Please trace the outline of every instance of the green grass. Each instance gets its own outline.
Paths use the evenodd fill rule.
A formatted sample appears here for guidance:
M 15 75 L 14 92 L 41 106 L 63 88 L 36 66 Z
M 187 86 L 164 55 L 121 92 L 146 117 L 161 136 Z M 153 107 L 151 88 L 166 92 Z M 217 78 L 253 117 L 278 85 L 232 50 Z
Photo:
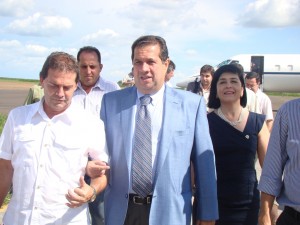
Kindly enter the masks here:
M 26 79 L 16 78 L 12 78 L 0 77 L 0 81 L 17 81 L 26 82 L 30 82 L 35 83 L 40 81 L 37 79 Z
M 7 118 L 7 116 L 0 113 L 0 135 L 1 135 L 3 128 Z M 9 192 L 4 200 L 3 205 L 7 205 L 9 202 L 11 198 L 11 194 Z
M 300 97 L 300 93 L 294 93 L 280 92 L 266 92 L 267 95 L 276 96 L 283 96 L 296 97 Z
M 3 205 L 4 206 L 8 204 L 11 198 L 12 194 L 10 193 L 8 193 L 4 200 Z
M 0 113 L 0 135 L 1 135 L 3 128 L 7 118 L 7 116 Z

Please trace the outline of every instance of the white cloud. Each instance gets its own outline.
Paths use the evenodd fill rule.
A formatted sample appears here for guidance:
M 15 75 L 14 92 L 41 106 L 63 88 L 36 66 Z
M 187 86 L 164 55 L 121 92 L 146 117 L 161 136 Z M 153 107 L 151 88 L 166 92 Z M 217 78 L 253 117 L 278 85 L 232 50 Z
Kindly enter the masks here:
M 18 55 L 18 59 L 22 59 L 23 57 L 27 57 L 29 56 L 34 58 L 35 57 L 40 57 L 40 56 L 44 57 L 48 55 L 50 51 L 55 51 L 55 49 L 40 45 L 36 44 L 25 44 L 17 40 L 0 40 L 0 53 L 4 54 L 1 54 L 1 58 L 9 57 L 11 56 L 16 57 L 14 56 Z
M 7 28 L 10 32 L 15 33 L 22 35 L 37 36 L 56 36 L 62 33 L 67 29 L 71 29 L 72 25 L 71 21 L 68 18 L 59 16 L 46 16 L 40 13 L 35 13 L 34 15 L 30 16 L 25 19 L 19 19 L 14 21 L 9 24 Z
M 49 52 L 49 49 L 47 47 L 39 45 L 29 44 L 25 46 L 27 52 L 28 50 L 30 53 L 30 55 L 39 55 L 43 56 Z
M 140 34 L 157 34 L 166 37 L 173 37 L 180 41 L 184 41 L 188 39 L 191 40 L 226 39 L 235 39 L 236 34 L 233 30 L 235 23 L 235 17 L 234 10 L 229 7 L 227 2 L 221 2 L 218 0 L 211 0 L 207 2 L 195 0 L 188 0 L 184 1 L 174 0 L 162 1 L 154 0 L 156 1 L 142 2 L 125 7 L 119 11 L 119 15 L 128 19 L 131 23 L 135 30 L 140 30 Z M 231 10 L 224 10 L 224 8 L 228 8 Z
M 24 15 L 27 11 L 33 7 L 34 0 L 1 0 L 0 5 L 0 16 L 20 16 Z
M 300 26 L 300 13 L 299 15 L 300 7 L 300 0 L 257 0 L 254 2 L 249 4 L 243 14 L 239 16 L 238 20 L 238 24 L 248 27 L 262 27 L 260 28 L 269 27 L 281 27 L 296 26 Z
M 0 49 L 7 49 L 21 47 L 21 43 L 17 40 L 0 40 Z
M 118 33 L 110 29 L 105 29 L 101 30 L 101 29 L 97 31 L 97 32 L 86 35 L 82 38 L 82 41 L 89 43 L 89 42 L 96 43 L 107 43 L 112 41 L 112 39 L 118 37 L 119 35 Z

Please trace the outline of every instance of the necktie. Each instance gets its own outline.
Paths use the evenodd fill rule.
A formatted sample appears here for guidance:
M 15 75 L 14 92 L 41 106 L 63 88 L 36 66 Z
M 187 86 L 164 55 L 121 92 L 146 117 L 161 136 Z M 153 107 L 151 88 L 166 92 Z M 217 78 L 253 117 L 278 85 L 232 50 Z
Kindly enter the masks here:
M 137 113 L 134 142 L 133 152 L 132 179 L 132 187 L 135 192 L 142 197 L 146 197 L 148 194 L 152 192 L 152 159 L 151 126 L 151 118 L 147 106 L 151 102 L 151 98 L 149 95 L 145 95 L 140 98 L 140 106 Z

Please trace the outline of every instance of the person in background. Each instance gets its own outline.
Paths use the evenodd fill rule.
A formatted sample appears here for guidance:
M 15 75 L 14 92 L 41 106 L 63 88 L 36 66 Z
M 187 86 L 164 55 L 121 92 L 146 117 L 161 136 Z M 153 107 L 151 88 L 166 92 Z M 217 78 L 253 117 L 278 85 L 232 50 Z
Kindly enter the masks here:
M 134 85 L 133 71 L 132 73 L 133 69 L 134 68 L 132 68 L 131 72 L 126 75 L 123 79 L 122 81 L 122 85 L 125 87 L 130 87 Z
M 219 220 L 215 222 L 218 225 L 233 224 L 253 225 L 257 224 L 258 220 L 259 205 L 260 197 L 257 188 L 257 180 L 255 166 L 256 153 L 262 167 L 267 148 L 269 137 L 269 132 L 265 123 L 264 115 L 251 112 L 245 108 L 247 100 L 243 72 L 236 66 L 232 64 L 222 66 L 216 70 L 211 85 L 211 91 L 209 97 L 208 107 L 215 110 L 208 114 L 208 121 L 216 159 L 217 184 L 219 213 Z
M 77 55 L 77 59 L 79 66 L 79 71 L 80 77 L 77 88 L 74 93 L 73 101 L 77 103 L 84 109 L 94 115 L 100 119 L 100 111 L 102 98 L 104 94 L 113 91 L 120 89 L 117 84 L 106 80 L 100 75 L 103 67 L 101 63 L 101 55 L 100 51 L 96 48 L 91 46 L 86 46 L 79 49 Z M 92 225 L 104 225 L 104 192 L 99 194 L 94 202 L 89 203 L 90 212 L 92 221 Z M 85 181 L 89 182 L 88 176 Z
M 259 225 L 269 225 L 273 224 L 270 215 L 275 196 L 280 206 L 284 206 L 284 209 L 277 220 L 276 225 L 300 225 L 300 177 L 300 137 L 299 133 L 300 127 L 300 99 L 295 99 L 283 104 L 278 111 L 276 115 L 264 164 L 258 188 L 261 192 L 261 201 L 259 221 Z
M 270 132 L 271 132 L 273 123 L 273 117 L 272 104 L 270 98 L 264 93 L 260 90 L 260 84 L 261 82 L 259 74 L 255 72 L 251 72 L 247 73 L 245 78 L 246 80 L 246 84 L 247 88 L 251 89 L 256 94 L 260 107 L 261 112 L 258 112 L 266 116 L 266 118 L 265 118 L 267 126 Z
M 173 86 L 170 81 L 171 79 L 174 75 L 174 74 L 176 67 L 175 63 L 174 63 L 171 59 L 168 67 L 167 72 L 165 79 L 166 86 L 167 84 L 169 87 L 173 87 Z
M 256 95 L 252 90 L 246 87 L 245 90 L 246 90 L 247 98 L 247 102 L 246 107 L 249 111 L 257 113 L 261 113 L 261 111 L 257 96 Z M 233 63 L 233 65 L 235 65 L 241 70 L 245 77 L 244 69 L 242 65 L 238 63 Z
M 211 65 L 207 65 L 202 66 L 200 70 L 200 81 L 199 78 L 196 78 L 194 82 L 190 82 L 187 86 L 186 90 L 200 95 L 203 96 L 207 105 L 209 95 L 210 93 L 211 82 L 213 78 L 215 70 L 214 69 Z M 211 111 L 207 106 L 207 112 L 209 112 Z
M 40 100 L 43 96 L 44 95 L 44 91 L 41 86 L 40 84 L 36 84 L 34 85 L 30 88 L 27 96 L 25 100 L 23 105 L 27 105 L 40 101 Z
M 98 116 L 100 115 L 101 101 L 104 94 L 108 92 L 114 91 L 120 89 L 117 83 L 112 82 L 105 79 L 103 77 L 101 74 L 103 68 L 103 64 L 101 62 L 101 56 L 100 52 L 97 48 L 90 46 L 86 46 L 79 49 L 77 56 L 77 60 L 79 64 L 80 72 L 80 77 L 76 91 L 74 93 L 73 100 L 81 105 L 85 109 L 93 114 Z
M 64 52 L 53 52 L 47 58 L 40 73 L 40 82 L 44 92 L 44 96 L 39 102 L 25 106 L 17 107 L 10 112 L 0 139 L 0 207 L 13 182 L 13 194 L 3 219 L 4 224 L 20 224 L 24 225 L 59 224 L 90 225 L 87 202 L 94 200 L 97 193 L 101 192 L 107 186 L 107 178 L 105 174 L 91 179 L 90 185 L 86 184 L 83 177 L 88 160 L 88 154 L 92 159 L 107 162 L 108 160 L 105 135 L 103 122 L 85 111 L 71 101 L 79 79 L 79 70 L 76 58 Z
M 218 216 L 218 211 L 216 191 L 216 178 L 213 149 L 209 134 L 204 98 L 188 92 L 168 87 L 165 83 L 165 77 L 169 62 L 168 49 L 165 40 L 158 36 L 149 35 L 140 37 L 133 42 L 131 59 L 134 68 L 133 72 L 136 86 L 105 94 L 103 98 L 101 110 L 101 117 L 105 125 L 106 134 L 110 159 L 109 183 L 105 192 L 105 219 L 107 225 L 132 225 L 136 224 L 151 225 L 163 224 L 164 225 L 182 224 L 190 225 L 192 208 L 191 161 L 194 165 L 198 201 L 197 220 L 198 225 L 213 225 Z M 151 120 L 151 124 L 144 122 L 144 127 L 152 126 L 142 137 L 152 137 L 143 139 L 145 148 L 139 148 L 140 141 L 139 136 L 141 120 L 139 110 L 146 109 L 147 121 Z M 145 149 L 149 150 L 143 155 L 150 155 L 138 160 L 136 154 Z M 147 186 L 147 190 L 141 194 L 139 185 Z M 141 106 L 143 99 L 149 99 L 148 106 Z M 143 164 L 143 170 L 138 170 L 139 164 Z M 143 178 L 137 179 L 141 174 Z

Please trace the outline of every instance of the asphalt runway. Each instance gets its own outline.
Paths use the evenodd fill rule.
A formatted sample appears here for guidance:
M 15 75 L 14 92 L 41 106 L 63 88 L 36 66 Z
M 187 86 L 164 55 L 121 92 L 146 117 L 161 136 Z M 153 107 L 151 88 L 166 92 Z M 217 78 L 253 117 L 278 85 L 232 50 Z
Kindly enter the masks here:
M 21 88 L 8 89 L 4 89 L 0 88 L 0 113 L 7 115 L 10 110 L 15 107 L 23 105 L 28 93 L 29 87 L 19 87 Z M 275 115 L 279 108 L 283 103 L 296 98 L 298 97 L 282 96 L 269 96 L 271 100 L 274 113 Z
M 31 87 L 35 84 L 31 82 L 10 81 L 0 81 L 0 113 L 6 115 L 8 114 L 10 110 L 18 106 L 24 105 L 23 104 L 26 98 L 30 87 Z
M 1 95 L 0 102 L 0 113 L 7 115 L 8 113 L 11 109 L 21 105 L 23 105 L 24 102 L 26 98 L 28 91 L 29 90 L 0 90 L 0 97 Z

